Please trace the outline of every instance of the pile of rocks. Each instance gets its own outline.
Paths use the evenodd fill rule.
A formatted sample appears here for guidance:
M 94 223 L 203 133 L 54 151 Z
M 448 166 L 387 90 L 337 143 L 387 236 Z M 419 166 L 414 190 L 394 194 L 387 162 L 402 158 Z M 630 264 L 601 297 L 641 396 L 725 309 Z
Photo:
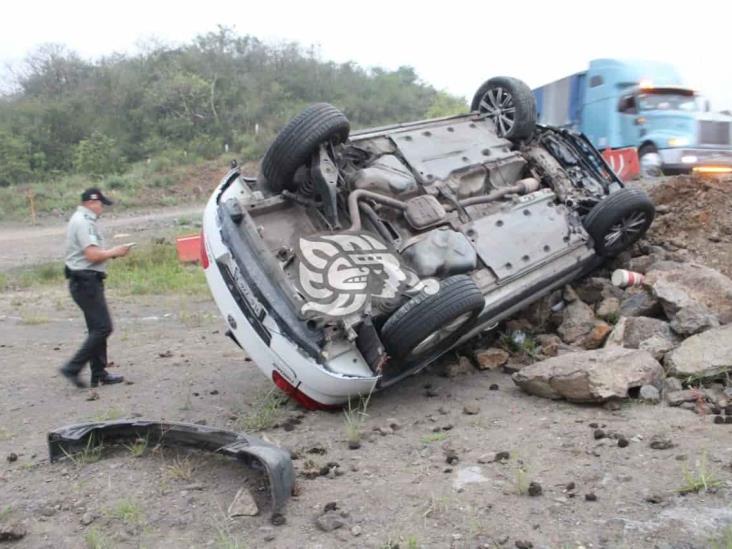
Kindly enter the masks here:
M 665 400 L 671 405 L 680 406 L 704 413 L 725 411 L 732 402 L 732 387 L 727 379 L 732 369 L 732 280 L 719 272 L 659 247 L 641 244 L 630 254 L 615 261 L 609 268 L 623 267 L 646 275 L 642 285 L 625 289 L 612 286 L 608 270 L 601 271 L 560 292 L 555 292 L 506 325 L 507 338 L 510 344 L 515 338 L 511 335 L 518 332 L 524 340 L 513 349 L 515 355 L 523 355 L 525 364 L 517 363 L 503 351 L 495 349 L 476 351 L 474 357 L 477 363 L 490 368 L 501 367 L 513 372 L 513 381 L 528 393 L 549 398 L 563 398 L 576 402 L 601 402 L 638 396 L 650 402 Z

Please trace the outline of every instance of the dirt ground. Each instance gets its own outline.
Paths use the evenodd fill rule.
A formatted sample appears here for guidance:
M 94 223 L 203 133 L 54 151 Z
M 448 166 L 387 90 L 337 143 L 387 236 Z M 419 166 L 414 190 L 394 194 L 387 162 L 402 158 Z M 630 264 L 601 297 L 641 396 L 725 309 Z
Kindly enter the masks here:
M 706 179 L 685 176 L 670 179 L 652 189 L 651 194 L 659 209 L 659 215 L 649 234 L 649 240 L 671 249 L 683 249 L 688 251 L 694 260 L 721 271 L 728 276 L 732 276 L 732 187 L 732 178 Z
M 60 548 L 97 547 L 324 547 L 628 547 L 689 548 L 730 547 L 732 515 L 732 427 L 679 408 L 628 401 L 617 410 L 599 406 L 583 406 L 527 396 L 503 372 L 473 370 L 453 378 L 440 377 L 436 367 L 372 397 L 363 429 L 367 434 L 360 449 L 349 450 L 343 412 L 306 412 L 289 403 L 278 412 L 279 427 L 268 427 L 259 435 L 294 452 L 299 494 L 286 504 L 284 525 L 270 524 L 264 480 L 241 465 L 203 453 L 149 448 L 140 458 L 124 447 L 106 447 L 100 461 L 48 463 L 45 436 L 49 429 L 80 421 L 130 417 L 195 422 L 234 430 L 264 416 L 256 406 L 273 386 L 223 334 L 224 328 L 211 298 L 175 296 L 109 297 L 116 329 L 110 341 L 110 358 L 132 384 L 101 387 L 92 401 L 88 390 L 74 390 L 55 371 L 73 352 L 84 334 L 83 320 L 64 288 L 0 293 L 0 524 L 20 523 L 28 533 L 11 547 Z M 12 240 L 9 226 L 0 232 L 0 271 L 58 257 L 58 249 L 47 246 L 48 234 L 63 235 L 62 225 L 25 231 L 25 238 Z M 226 510 L 241 486 L 254 490 L 262 507 L 259 516 L 229 519 Z M 147 238 L 174 225 L 156 216 L 146 221 L 120 221 L 108 234 L 135 226 Z M 699 226 L 719 234 L 728 248 L 729 211 L 715 211 Z M 327 533 L 314 524 L 328 503 L 335 503 L 345 526 Z M 719 480 L 715 490 L 680 496 L 678 491 L 691 477 Z M 671 438 L 672 448 L 650 449 L 649 440 L 659 434 Z M 615 437 L 596 438 L 596 429 L 622 436 L 631 443 L 622 448 Z M 532 481 L 541 485 L 540 496 L 518 495 Z M 658 188 L 653 191 L 660 203 L 679 204 Z M 668 192 L 699 194 L 686 182 Z M 700 231 L 687 230 L 682 238 L 695 243 Z M 496 452 L 509 452 L 508 460 L 490 461 Z M 329 473 L 306 479 L 303 473 L 317 469 Z M 477 413 L 465 414 L 467 405 L 478 405 Z

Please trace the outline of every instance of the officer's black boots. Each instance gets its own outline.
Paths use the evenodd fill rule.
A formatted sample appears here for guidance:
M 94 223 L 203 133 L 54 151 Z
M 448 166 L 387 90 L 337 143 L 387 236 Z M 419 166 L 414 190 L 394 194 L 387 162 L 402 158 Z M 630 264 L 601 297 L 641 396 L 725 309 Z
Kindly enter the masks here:
M 91 379 L 91 386 L 96 387 L 100 384 L 113 384 L 120 383 L 124 381 L 124 377 L 121 375 L 109 373 L 105 370 L 101 370 L 100 372 L 92 372 Z
M 79 377 L 79 372 L 73 372 L 69 370 L 64 366 L 59 369 L 60 374 L 64 377 L 70 382 L 78 388 L 84 388 L 88 386 L 83 381 Z

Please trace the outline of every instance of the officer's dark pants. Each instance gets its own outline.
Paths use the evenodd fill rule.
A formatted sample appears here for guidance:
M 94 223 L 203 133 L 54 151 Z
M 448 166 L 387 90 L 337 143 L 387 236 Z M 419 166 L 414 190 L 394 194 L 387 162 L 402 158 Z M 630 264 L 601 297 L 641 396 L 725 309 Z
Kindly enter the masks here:
M 69 280 L 69 287 L 72 297 L 84 314 L 88 331 L 88 336 L 81 347 L 64 368 L 71 373 L 78 373 L 86 363 L 90 363 L 92 374 L 99 373 L 107 366 L 107 339 L 112 332 L 113 328 L 104 293 L 104 286 L 103 275 L 92 274 L 84 276 L 72 276 Z

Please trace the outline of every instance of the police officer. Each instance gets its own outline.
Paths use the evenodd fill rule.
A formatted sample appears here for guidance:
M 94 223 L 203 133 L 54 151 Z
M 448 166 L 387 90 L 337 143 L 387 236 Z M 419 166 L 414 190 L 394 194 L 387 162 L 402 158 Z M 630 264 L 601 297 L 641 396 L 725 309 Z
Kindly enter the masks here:
M 105 249 L 103 239 L 97 227 L 96 223 L 105 206 L 113 203 L 97 188 L 89 188 L 82 193 L 80 205 L 70 219 L 67 230 L 65 272 L 68 279 L 71 296 L 83 312 L 88 330 L 88 336 L 76 354 L 58 371 L 77 387 L 82 388 L 87 386 L 79 377 L 79 373 L 86 363 L 90 363 L 91 375 L 91 386 L 95 387 L 101 384 L 110 384 L 122 382 L 123 376 L 110 373 L 106 370 L 107 362 L 107 339 L 112 332 L 112 324 L 104 293 L 104 283 L 107 260 L 128 255 L 131 245 L 123 245 Z

